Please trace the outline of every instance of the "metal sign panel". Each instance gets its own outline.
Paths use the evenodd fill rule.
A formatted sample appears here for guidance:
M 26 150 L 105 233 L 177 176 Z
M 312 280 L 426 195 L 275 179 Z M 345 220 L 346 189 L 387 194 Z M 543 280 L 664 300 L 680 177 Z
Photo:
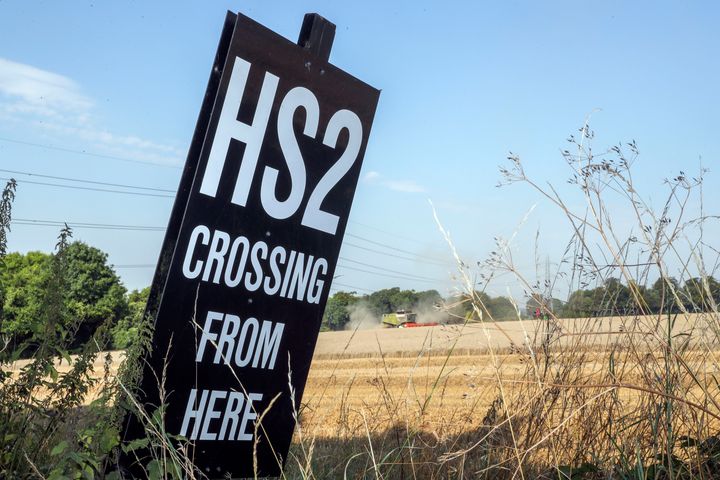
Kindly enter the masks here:
M 278 476 L 286 457 L 301 400 L 380 92 L 337 68 L 316 54 L 291 42 L 242 15 L 237 15 L 224 62 L 216 62 L 214 73 L 222 73 L 206 128 L 202 113 L 197 125 L 205 134 L 196 164 L 189 167 L 179 191 L 189 191 L 184 209 L 176 204 L 170 223 L 177 235 L 165 241 L 167 268 L 159 266 L 153 288 L 158 298 L 153 348 L 144 368 L 140 398 L 150 413 L 157 408 L 161 398 L 158 378 L 164 378 L 165 401 L 164 420 L 167 433 L 188 439 L 194 466 L 209 477 Z M 126 439 L 143 435 L 136 420 L 131 419 Z

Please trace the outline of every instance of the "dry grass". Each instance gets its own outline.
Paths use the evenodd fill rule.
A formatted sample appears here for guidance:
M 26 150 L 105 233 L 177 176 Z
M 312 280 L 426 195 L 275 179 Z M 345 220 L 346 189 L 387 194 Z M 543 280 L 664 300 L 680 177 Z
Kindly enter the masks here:
M 671 366 L 672 388 L 665 385 L 665 354 L 658 346 L 662 341 L 652 317 L 627 317 L 557 321 L 562 326 L 551 347 L 532 356 L 547 322 L 529 321 L 415 329 L 388 329 L 321 333 L 300 410 L 299 426 L 286 469 L 286 478 L 561 478 L 568 466 L 594 465 L 607 473 L 622 470 L 623 461 L 631 471 L 639 453 L 644 467 L 663 443 L 657 441 L 671 429 L 674 438 L 710 439 L 720 428 L 719 410 L 715 402 L 717 387 L 710 391 L 709 380 L 717 377 L 720 349 L 708 349 L 707 329 L 708 315 L 689 315 L 674 322 L 673 337 L 693 339 Z M 672 421 L 663 420 L 670 399 L 672 403 Z M 680 460 L 692 460 L 681 449 L 672 453 Z M 123 354 L 113 352 L 113 373 Z M 57 370 L 62 373 L 68 366 L 60 363 Z M 94 371 L 103 372 L 100 362 Z
M 293 465 L 311 463 L 314 478 L 333 478 L 348 467 L 348 478 L 560 478 L 566 467 L 591 464 L 607 472 L 632 469 L 639 448 L 646 468 L 646 452 L 669 425 L 661 419 L 668 400 L 673 400 L 674 437 L 708 438 L 720 428 L 719 411 L 708 397 L 707 384 L 697 381 L 718 375 L 717 350 L 706 351 L 703 342 L 683 351 L 682 368 L 675 371 L 672 390 L 663 385 L 664 358 L 650 340 L 657 337 L 651 318 L 625 318 L 560 321 L 565 327 L 595 325 L 594 335 L 577 335 L 572 327 L 547 351 L 548 359 L 532 358 L 526 345 L 507 347 L 516 337 L 534 339 L 538 322 L 511 322 L 489 325 L 494 352 L 490 353 L 477 325 L 460 328 L 439 328 L 326 333 L 321 335 L 305 393 L 301 419 L 303 438 L 313 440 L 313 458 L 303 458 L 297 448 L 287 478 L 294 478 Z M 693 315 L 675 323 L 675 335 L 681 337 L 700 328 L 705 316 Z M 645 345 L 632 349 L 619 346 L 641 342 Z M 345 336 L 352 338 L 346 346 L 336 340 Z M 647 415 L 657 419 L 642 427 Z M 496 334 L 499 326 L 510 336 Z M 618 328 L 620 324 L 633 325 L 633 329 Z M 456 338 L 455 351 L 447 351 Z M 647 378 L 655 370 L 658 378 Z

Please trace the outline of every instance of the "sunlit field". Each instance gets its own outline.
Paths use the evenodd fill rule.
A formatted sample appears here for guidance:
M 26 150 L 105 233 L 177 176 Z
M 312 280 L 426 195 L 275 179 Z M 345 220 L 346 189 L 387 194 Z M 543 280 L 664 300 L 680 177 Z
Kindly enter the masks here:
M 299 422 L 285 473 L 288 479 L 304 476 L 315 478 L 511 478 L 571 478 L 575 470 L 589 478 L 596 471 L 618 470 L 640 452 L 645 458 L 659 435 L 672 435 L 677 443 L 712 437 L 720 425 L 720 410 L 715 402 L 718 350 L 710 335 L 716 318 L 709 314 L 678 315 L 674 320 L 671 337 L 683 342 L 682 355 L 668 362 L 663 353 L 662 319 L 653 316 L 493 322 L 406 329 L 377 328 L 321 333 L 298 415 Z M 113 376 L 125 355 L 121 351 L 97 356 L 93 373 L 99 381 L 108 370 Z M 714 472 L 707 459 L 677 454 L 677 469 Z M 56 365 L 61 375 L 70 369 L 66 361 Z M 666 385 L 661 374 L 669 370 L 673 383 Z M 655 412 L 655 423 L 643 421 L 649 412 Z M 86 404 L 98 397 L 95 390 L 87 395 Z M 550 327 L 552 342 L 545 342 Z M 670 422 L 664 415 L 672 408 Z M 25 364 L 17 361 L 15 370 Z

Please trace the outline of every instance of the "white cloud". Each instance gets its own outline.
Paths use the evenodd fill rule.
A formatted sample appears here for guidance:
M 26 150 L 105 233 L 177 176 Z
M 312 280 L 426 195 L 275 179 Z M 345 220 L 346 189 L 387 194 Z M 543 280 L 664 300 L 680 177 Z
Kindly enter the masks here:
M 383 177 L 379 172 L 374 171 L 370 171 L 364 175 L 363 180 L 368 183 L 378 185 L 394 191 L 405 193 L 423 193 L 427 192 L 427 189 L 413 180 L 403 179 L 388 179 Z
M 381 176 L 378 172 L 374 171 L 370 171 L 365 174 L 364 179 L 366 181 L 371 182 L 375 180 L 380 178 Z
M 81 93 L 79 85 L 70 78 L 31 66 L 0 58 L 0 91 L 4 96 L 20 100 L 23 103 L 15 103 L 13 107 L 22 109 L 37 107 L 45 112 L 68 111 L 83 112 L 92 108 L 93 102 L 87 97 Z
M 390 189 L 395 191 L 409 193 L 422 193 L 426 192 L 426 189 L 412 180 L 386 180 L 384 183 L 385 186 Z
M 5 121 L 20 123 L 51 132 L 67 139 L 69 143 L 79 141 L 103 153 L 162 164 L 180 165 L 186 152 L 179 148 L 130 135 L 121 135 L 110 132 L 98 125 L 93 116 L 95 102 L 83 93 L 78 83 L 68 77 L 32 66 L 23 64 L 0 58 L 0 118 Z

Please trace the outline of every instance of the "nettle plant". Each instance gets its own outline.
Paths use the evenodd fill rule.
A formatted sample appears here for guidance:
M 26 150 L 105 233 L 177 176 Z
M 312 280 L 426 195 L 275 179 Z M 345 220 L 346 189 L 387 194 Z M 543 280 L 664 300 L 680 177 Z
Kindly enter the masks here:
M 73 231 L 66 225 L 60 232 L 50 263 L 49 274 L 42 282 L 37 321 L 29 334 L 14 338 L 3 329 L 6 289 L 0 284 L 0 291 L 3 302 L 0 306 L 0 380 L 0 478 L 42 477 L 53 478 L 95 478 L 101 475 L 113 449 L 118 445 L 117 416 L 113 408 L 114 386 L 111 377 L 111 355 L 105 354 L 102 372 L 94 372 L 94 365 L 108 343 L 109 325 L 100 325 L 87 343 L 71 350 L 80 323 L 69 315 L 66 299 L 67 293 L 66 275 L 67 263 L 66 253 Z M 0 267 L 5 268 L 4 261 L 7 252 L 7 235 L 11 228 L 12 208 L 17 186 L 15 180 L 10 180 L 4 188 L 0 205 Z M 86 405 L 90 392 L 95 400 Z
M 141 319 L 132 321 L 132 340 L 124 342 L 123 363 L 108 350 L 118 333 L 112 317 L 93 324 L 88 336 L 87 320 L 78 314 L 78 302 L 73 297 L 68 278 L 72 249 L 72 230 L 66 225 L 60 231 L 46 274 L 35 280 L 33 294 L 38 302 L 32 327 L 21 332 L 6 325 L 8 316 L 5 307 L 17 299 L 0 280 L 0 478 L 94 479 L 99 478 L 129 478 L 117 462 L 120 449 L 130 454 L 139 448 L 151 454 L 142 467 L 148 478 L 198 478 L 191 461 L 164 430 L 163 407 L 150 416 L 135 402 L 134 393 L 140 378 L 142 361 L 152 339 L 152 319 L 141 314 L 139 305 L 130 314 Z M 7 241 L 12 219 L 12 207 L 17 187 L 15 180 L 10 180 L 4 188 L 0 202 L 0 270 L 6 269 Z M 120 431 L 123 419 L 129 411 L 138 415 L 145 426 L 146 437 L 127 443 L 121 441 Z M 136 303 L 144 303 L 144 298 L 139 298 Z

